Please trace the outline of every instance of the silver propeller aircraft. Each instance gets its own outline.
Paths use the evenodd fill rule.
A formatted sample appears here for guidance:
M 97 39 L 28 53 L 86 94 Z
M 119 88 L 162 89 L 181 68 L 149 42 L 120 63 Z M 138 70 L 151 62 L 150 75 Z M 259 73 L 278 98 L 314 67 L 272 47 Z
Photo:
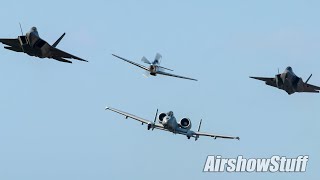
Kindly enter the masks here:
M 0 39 L 0 42 L 6 45 L 8 45 L 3 48 L 10 50 L 18 52 L 23 52 L 31 56 L 33 56 L 41 58 L 51 58 L 61 62 L 72 63 L 71 61 L 64 59 L 65 58 L 75 59 L 78 60 L 87 62 L 87 61 L 83 59 L 65 52 L 56 48 L 56 47 L 64 36 L 65 36 L 65 32 L 52 46 L 45 41 L 40 38 L 36 27 L 32 27 L 30 31 L 24 36 L 22 31 L 22 35 L 15 39 Z
M 256 77 L 249 77 L 251 78 L 259 80 L 264 81 L 267 85 L 272 86 L 285 91 L 290 95 L 296 92 L 304 92 L 319 93 L 320 87 L 315 86 L 308 83 L 312 75 L 312 73 L 309 77 L 306 81 L 307 82 L 303 82 L 302 78 L 296 76 L 291 67 L 289 65 L 282 74 L 278 73 L 274 78 Z
M 121 57 L 114 54 L 111 54 L 114 56 L 120 59 L 146 70 L 146 76 L 150 75 L 155 76 L 158 74 L 175 77 L 180 78 L 197 81 L 196 79 L 186 77 L 172 74 L 163 71 L 166 70 L 173 71 L 173 70 L 160 66 L 160 61 L 162 57 L 159 53 L 157 53 L 153 62 L 150 62 L 147 58 L 143 57 L 142 57 L 141 61 L 149 65 L 149 67 L 144 66 L 140 64 L 136 63 Z
M 201 136 L 207 136 L 212 137 L 215 139 L 217 138 L 234 139 L 240 140 L 240 138 L 238 137 L 227 136 L 201 132 L 200 131 L 202 121 L 201 119 L 197 130 L 198 131 L 194 131 L 190 130 L 191 128 L 191 122 L 189 118 L 182 118 L 179 123 L 177 122 L 175 117 L 174 116 L 172 110 L 167 113 L 160 113 L 158 116 L 158 108 L 153 122 L 125 112 L 110 107 L 106 107 L 106 110 L 109 110 L 125 116 L 126 119 L 131 118 L 138 121 L 142 123 L 142 125 L 146 124 L 148 130 L 152 130 L 157 129 L 163 130 L 174 133 L 175 134 L 180 134 L 185 135 L 189 140 L 192 136 L 196 140 Z M 155 123 L 157 119 L 159 123 Z

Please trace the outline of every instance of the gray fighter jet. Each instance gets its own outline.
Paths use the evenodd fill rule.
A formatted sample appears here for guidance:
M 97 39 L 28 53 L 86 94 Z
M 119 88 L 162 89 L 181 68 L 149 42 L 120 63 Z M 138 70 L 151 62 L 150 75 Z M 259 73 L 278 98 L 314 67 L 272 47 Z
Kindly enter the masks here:
M 22 36 L 18 36 L 18 38 L 14 39 L 0 39 L 0 42 L 6 45 L 8 45 L 3 48 L 10 50 L 18 52 L 23 52 L 31 56 L 33 56 L 41 58 L 51 58 L 61 62 L 72 63 L 71 61 L 64 59 L 65 58 L 75 59 L 78 60 L 87 62 L 87 61 L 83 59 L 65 52 L 56 48 L 56 47 L 64 36 L 65 32 L 52 46 L 45 41 L 40 38 L 36 27 L 32 27 L 30 31 L 24 36 L 22 32 Z
M 173 70 L 160 66 L 160 61 L 162 57 L 158 52 L 155 57 L 155 60 L 151 63 L 147 58 L 143 57 L 142 57 L 141 61 L 149 65 L 149 67 L 144 66 L 126 59 L 121 57 L 114 54 L 111 54 L 114 56 L 120 59 L 146 70 L 146 71 L 145 75 L 148 76 L 150 75 L 155 76 L 158 74 L 175 77 L 180 78 L 197 81 L 196 79 L 185 77 L 177 75 L 171 74 L 163 71 L 166 70 L 173 71 Z
M 205 136 L 212 137 L 215 139 L 217 138 L 234 139 L 240 140 L 240 138 L 238 137 L 227 136 L 201 132 L 200 131 L 202 121 L 201 119 L 197 130 L 198 131 L 194 131 L 190 130 L 191 128 L 191 122 L 189 118 L 182 118 L 179 123 L 177 122 L 175 117 L 174 116 L 172 110 L 167 113 L 160 113 L 158 116 L 158 111 L 157 109 L 156 114 L 153 122 L 125 112 L 110 107 L 106 107 L 106 110 L 114 111 L 115 112 L 122 115 L 127 119 L 127 118 L 131 118 L 138 121 L 142 123 L 142 125 L 146 124 L 148 130 L 152 130 L 157 129 L 163 130 L 174 133 L 175 134 L 180 134 L 185 135 L 189 140 L 192 136 L 196 140 L 201 136 Z M 155 123 L 157 119 L 159 123 Z
M 274 78 L 256 77 L 249 77 L 251 78 L 263 81 L 268 85 L 281 89 L 285 91 L 290 95 L 296 92 L 304 92 L 319 93 L 320 87 L 315 86 L 308 83 L 312 75 L 312 73 L 309 77 L 306 81 L 307 82 L 303 82 L 302 78 L 296 76 L 291 67 L 289 65 L 282 74 L 277 74 Z

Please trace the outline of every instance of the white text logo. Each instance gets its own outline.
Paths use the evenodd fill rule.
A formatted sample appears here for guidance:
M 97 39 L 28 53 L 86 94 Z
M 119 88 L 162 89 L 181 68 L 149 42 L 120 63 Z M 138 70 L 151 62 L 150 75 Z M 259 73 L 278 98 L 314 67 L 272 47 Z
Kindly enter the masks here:
M 220 156 L 214 156 L 209 155 L 206 160 L 205 165 L 203 171 L 206 172 L 225 172 L 223 171 L 230 172 L 305 172 L 308 160 L 309 160 L 309 156 L 305 155 L 294 158 L 288 158 L 284 156 L 273 156 L 269 158 L 249 158 L 247 159 L 242 156 L 238 156 L 237 158 L 223 158 Z

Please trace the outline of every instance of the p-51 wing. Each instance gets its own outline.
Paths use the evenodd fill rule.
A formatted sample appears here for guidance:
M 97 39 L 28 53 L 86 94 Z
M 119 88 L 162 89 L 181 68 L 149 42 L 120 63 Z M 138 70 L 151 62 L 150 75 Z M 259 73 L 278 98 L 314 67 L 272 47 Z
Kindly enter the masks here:
M 190 78 L 182 76 L 176 75 L 161 71 L 157 71 L 157 74 L 162 74 L 163 75 L 175 77 L 185 79 L 197 81 L 197 79 Z
M 117 109 L 111 108 L 113 107 L 106 107 L 105 110 L 109 110 L 115 112 L 124 116 L 127 118 L 131 118 L 140 122 L 144 124 L 153 124 L 154 129 L 155 128 L 164 130 L 162 129 L 164 129 L 162 124 L 157 124 L 156 122 L 154 125 L 153 122 L 147 120 L 137 116 L 131 114 Z
M 277 87 L 275 80 L 275 78 L 260 77 L 250 77 L 250 78 L 263 81 L 268 85 L 275 87 Z
M 122 60 L 134 65 L 139 67 L 147 71 L 148 71 L 150 70 L 146 67 L 140 64 L 134 62 L 121 57 L 114 54 L 111 54 L 114 56 Z

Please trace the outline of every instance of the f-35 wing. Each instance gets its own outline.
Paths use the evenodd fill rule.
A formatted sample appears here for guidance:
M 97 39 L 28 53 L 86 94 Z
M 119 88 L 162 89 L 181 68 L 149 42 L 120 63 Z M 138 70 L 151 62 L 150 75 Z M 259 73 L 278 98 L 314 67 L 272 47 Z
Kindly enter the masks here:
M 275 80 L 275 78 L 271 78 L 261 77 L 250 77 L 250 78 L 263 81 L 268 85 L 275 87 L 277 87 Z
M 217 138 L 231 139 L 235 139 L 240 140 L 240 138 L 239 137 L 227 136 L 214 134 L 202 132 L 195 132 L 195 135 L 198 136 L 207 136 L 212 137 L 216 139 Z
M 182 76 L 176 75 L 161 71 L 157 71 L 157 74 L 162 74 L 163 75 L 175 77 L 185 79 L 197 81 L 197 79 L 190 78 Z
M 320 87 L 305 83 L 304 85 L 304 89 L 303 92 L 308 92 L 319 93 Z
M 88 62 L 88 61 L 78 57 L 70 54 L 61 50 L 51 46 L 50 50 L 52 54 L 52 56 L 54 59 L 59 58 L 67 58 L 74 59 L 82 61 Z
M 20 44 L 18 39 L 0 39 L 0 42 L 6 45 L 14 47 L 20 47 Z
M 153 123 L 153 122 L 147 120 L 137 116 L 131 114 L 120 110 L 109 107 L 106 107 L 105 110 L 109 110 L 115 112 L 124 116 L 127 118 L 131 118 L 140 122 L 144 124 L 149 124 L 153 124 L 153 126 L 158 129 L 164 130 L 163 125 L 161 124 L 154 124 Z
M 122 60 L 134 65 L 139 67 L 147 71 L 149 71 L 149 69 L 148 68 L 144 66 L 134 62 L 121 57 L 114 54 L 111 54 L 114 56 Z

